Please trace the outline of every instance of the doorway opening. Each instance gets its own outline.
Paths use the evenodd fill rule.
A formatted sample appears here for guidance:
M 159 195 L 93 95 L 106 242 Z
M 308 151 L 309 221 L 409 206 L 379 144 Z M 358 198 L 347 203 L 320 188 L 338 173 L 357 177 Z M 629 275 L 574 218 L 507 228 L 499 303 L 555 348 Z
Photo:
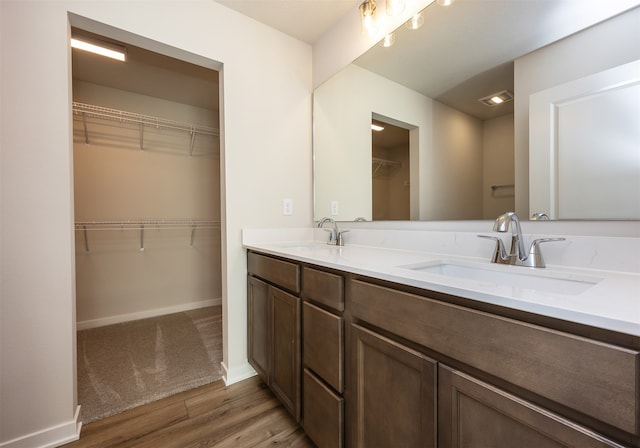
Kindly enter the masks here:
M 410 131 L 387 121 L 378 116 L 372 119 L 372 215 L 373 221 L 382 220 L 407 220 L 411 219 L 410 206 Z
M 221 203 L 219 71 L 140 46 L 138 35 L 135 46 L 117 29 L 124 38 L 94 34 L 90 28 L 73 27 L 72 37 L 126 49 L 126 61 L 117 61 L 76 49 L 72 50 L 74 173 L 74 212 L 75 216 L 78 400 L 82 410 L 81 419 L 85 423 L 219 379 L 222 358 Z M 149 42 L 149 46 L 158 48 L 158 42 Z

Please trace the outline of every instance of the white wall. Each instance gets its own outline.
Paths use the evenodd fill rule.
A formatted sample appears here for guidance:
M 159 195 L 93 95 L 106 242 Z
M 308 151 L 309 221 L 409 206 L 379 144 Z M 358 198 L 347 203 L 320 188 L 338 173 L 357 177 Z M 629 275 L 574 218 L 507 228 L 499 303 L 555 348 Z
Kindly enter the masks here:
M 638 29 L 640 29 L 640 6 L 632 10 L 573 35 L 516 60 L 514 65 L 515 111 L 515 167 L 516 189 L 516 211 L 521 216 L 529 216 L 529 96 L 533 93 L 635 60 L 640 59 L 640 45 L 638 45 Z
M 6 1 L 1 2 L 0 47 L 2 124 L 0 133 L 2 285 L 1 294 L 0 446 L 40 447 L 75 435 L 75 314 L 73 222 L 70 59 L 68 11 L 74 13 L 72 23 L 96 32 L 214 68 L 223 64 L 222 78 L 223 178 L 223 253 L 227 263 L 223 266 L 224 362 L 231 382 L 249 372 L 246 362 L 246 258 L 240 239 L 242 227 L 269 227 L 306 226 L 311 224 L 311 47 L 207 0 L 186 2 L 147 1 Z M 281 199 L 286 197 L 294 200 L 294 215 L 283 217 Z
M 431 160 L 426 161 L 430 184 L 427 197 L 426 214 L 421 210 L 421 220 L 445 220 L 476 219 L 482 215 L 482 123 L 477 119 L 434 100 L 433 117 L 433 151 Z
M 483 125 L 483 180 L 482 184 L 483 200 L 483 219 L 494 219 L 501 214 L 508 211 L 513 211 L 515 206 L 514 151 L 514 114 L 507 115 L 484 121 Z M 490 187 L 495 185 L 512 186 L 494 190 Z

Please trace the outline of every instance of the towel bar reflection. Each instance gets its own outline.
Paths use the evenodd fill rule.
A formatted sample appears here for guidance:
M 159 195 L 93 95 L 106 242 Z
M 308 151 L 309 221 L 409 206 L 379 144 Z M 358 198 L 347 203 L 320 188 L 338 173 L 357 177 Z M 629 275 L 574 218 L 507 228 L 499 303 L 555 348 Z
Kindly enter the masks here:
M 503 184 L 501 185 L 493 185 L 490 187 L 492 191 L 493 191 L 500 189 L 513 188 L 516 186 L 513 184 Z

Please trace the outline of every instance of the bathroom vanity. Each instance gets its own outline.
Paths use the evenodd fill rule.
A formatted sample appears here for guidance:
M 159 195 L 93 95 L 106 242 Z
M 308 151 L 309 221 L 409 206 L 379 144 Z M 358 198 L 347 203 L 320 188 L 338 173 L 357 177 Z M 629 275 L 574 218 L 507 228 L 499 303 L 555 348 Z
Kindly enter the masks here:
M 361 246 L 331 247 L 319 241 L 280 243 L 245 243 L 248 253 L 249 360 L 318 447 L 455 447 L 478 446 L 566 447 L 640 446 L 640 307 L 635 296 L 640 285 L 637 274 L 561 269 L 535 270 L 510 266 L 498 266 L 459 257 Z M 606 308 L 618 308 L 619 317 L 598 315 L 589 303 L 599 300 L 607 302 Z

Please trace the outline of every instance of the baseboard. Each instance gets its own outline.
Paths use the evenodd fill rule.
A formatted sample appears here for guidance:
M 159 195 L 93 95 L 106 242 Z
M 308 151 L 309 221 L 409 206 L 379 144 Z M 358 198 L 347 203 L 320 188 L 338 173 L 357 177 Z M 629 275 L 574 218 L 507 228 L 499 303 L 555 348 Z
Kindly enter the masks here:
M 80 411 L 80 406 L 77 406 L 76 412 L 72 421 L 66 422 L 59 425 L 36 432 L 6 442 L 0 443 L 0 448 L 52 448 L 61 446 L 79 439 L 82 423 L 79 419 Z
M 242 365 L 234 367 L 230 369 L 226 366 L 224 362 L 221 362 L 222 374 L 222 378 L 226 386 L 236 383 L 254 376 L 257 374 L 251 365 L 247 361 Z
M 77 331 L 136 320 L 159 316 L 174 313 L 188 311 L 211 306 L 218 306 L 222 304 L 222 298 L 216 298 L 182 304 L 169 307 L 159 308 L 133 313 L 107 317 L 98 319 L 77 322 L 76 327 Z

